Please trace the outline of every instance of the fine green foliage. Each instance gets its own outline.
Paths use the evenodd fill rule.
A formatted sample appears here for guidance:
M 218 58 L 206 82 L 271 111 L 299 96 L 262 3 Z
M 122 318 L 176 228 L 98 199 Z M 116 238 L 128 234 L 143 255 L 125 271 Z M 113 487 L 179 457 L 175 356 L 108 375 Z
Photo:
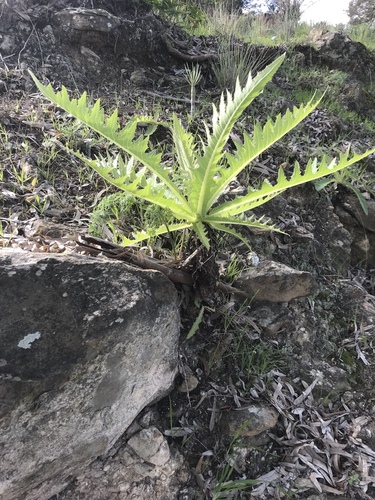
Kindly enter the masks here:
M 212 491 L 212 500 L 222 500 L 237 497 L 239 492 L 244 492 L 249 493 L 253 487 L 259 484 L 259 480 L 240 478 L 242 479 L 231 479 L 235 468 L 234 466 L 235 460 L 233 457 L 234 448 L 241 448 L 242 446 L 239 440 L 239 436 L 241 435 L 241 431 L 251 423 L 251 419 L 244 422 L 237 430 L 230 443 L 225 455 L 225 462 L 221 467 L 221 471 L 217 478 L 216 477 L 215 485 Z
M 151 234 L 153 230 L 163 224 L 167 225 L 173 223 L 173 219 L 170 213 L 161 207 L 136 198 L 135 196 L 119 192 L 108 195 L 102 199 L 94 209 L 90 219 L 89 228 L 89 233 L 96 237 L 108 239 L 117 243 L 121 242 L 125 235 L 144 228 Z
M 159 15 L 166 20 L 175 24 L 180 24 L 188 28 L 193 29 L 204 21 L 205 16 L 200 7 L 190 0 L 180 0 L 176 2 L 176 0 L 145 0 L 155 13 Z
M 253 78 L 250 73 L 243 89 L 238 81 L 233 95 L 227 90 L 226 99 L 223 93 L 218 108 L 213 104 L 212 126 L 205 124 L 206 136 L 196 143 L 191 133 L 184 129 L 178 118 L 174 114 L 170 127 L 174 144 L 176 163 L 175 169 L 163 164 L 161 154 L 149 150 L 149 136 L 136 137 L 137 125 L 140 121 L 153 121 L 142 117 L 133 118 L 121 129 L 119 125 L 117 109 L 110 117 L 106 118 L 99 99 L 91 108 L 87 103 L 86 92 L 78 99 L 70 99 L 64 86 L 61 92 L 55 93 L 51 85 L 43 86 L 30 71 L 37 86 L 43 95 L 124 151 L 124 156 L 114 155 L 100 156 L 93 160 L 78 152 L 73 153 L 100 174 L 104 179 L 126 192 L 170 211 L 178 222 L 168 226 L 162 225 L 150 235 L 145 230 L 136 233 L 133 239 L 125 239 L 123 243 L 127 245 L 140 242 L 151 237 L 187 228 L 192 229 L 206 248 L 210 248 L 209 230 L 226 232 L 241 238 L 232 226 L 238 225 L 268 229 L 275 229 L 264 220 L 246 216 L 246 212 L 264 204 L 287 189 L 341 170 L 375 152 L 375 148 L 362 154 L 350 154 L 349 149 L 335 158 L 310 159 L 303 172 L 296 161 L 292 176 L 288 179 L 281 167 L 278 173 L 277 181 L 273 184 L 266 179 L 259 187 L 250 186 L 246 195 L 220 203 L 220 197 L 231 182 L 256 158 L 303 120 L 319 104 L 320 99 L 313 99 L 303 105 L 267 121 L 265 125 L 255 124 L 252 135 L 245 133 L 242 142 L 237 142 L 235 152 L 226 151 L 226 146 L 233 128 L 243 112 L 260 93 L 276 72 L 284 60 L 284 55 L 279 57 Z

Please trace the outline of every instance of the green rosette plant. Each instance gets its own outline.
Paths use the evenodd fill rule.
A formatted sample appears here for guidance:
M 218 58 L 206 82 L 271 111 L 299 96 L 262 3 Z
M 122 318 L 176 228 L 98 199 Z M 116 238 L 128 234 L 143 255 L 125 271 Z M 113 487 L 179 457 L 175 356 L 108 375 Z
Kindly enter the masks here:
M 221 202 L 220 198 L 230 183 L 257 157 L 295 127 L 316 108 L 320 101 L 314 97 L 307 103 L 288 111 L 283 115 L 278 115 L 275 120 L 269 118 L 265 125 L 255 124 L 252 134 L 244 133 L 242 142 L 237 142 L 233 153 L 225 149 L 232 130 L 242 113 L 263 90 L 283 62 L 285 55 L 281 55 L 253 78 L 250 73 L 243 89 L 238 80 L 233 95 L 228 91 L 222 94 L 218 108 L 214 104 L 211 127 L 205 122 L 205 137 L 196 140 L 182 125 L 176 114 L 169 125 L 174 143 L 175 167 L 163 164 L 161 154 L 149 149 L 149 136 L 136 137 L 137 125 L 140 121 L 156 124 L 146 117 L 132 118 L 122 129 L 119 123 L 117 109 L 107 118 L 98 99 L 92 107 L 88 105 L 86 92 L 78 99 L 70 99 L 65 87 L 56 94 L 51 85 L 45 86 L 30 72 L 38 88 L 44 96 L 115 145 L 124 153 L 90 159 L 79 152 L 73 153 L 101 175 L 104 179 L 127 193 L 166 209 L 176 218 L 176 223 L 161 226 L 152 230 L 152 234 L 146 231 L 137 232 L 133 238 L 124 238 L 123 245 L 131 245 L 156 236 L 188 228 L 194 231 L 204 246 L 210 248 L 209 230 L 226 232 L 241 238 L 235 229 L 237 225 L 267 229 L 276 229 L 262 217 L 246 216 L 247 212 L 267 202 L 289 188 L 332 174 L 357 162 L 375 152 L 375 148 L 362 154 L 351 153 L 349 149 L 335 158 L 309 159 L 304 169 L 296 162 L 289 179 L 280 167 L 277 180 L 273 183 L 266 179 L 257 187 L 249 186 L 246 194 L 231 200 Z

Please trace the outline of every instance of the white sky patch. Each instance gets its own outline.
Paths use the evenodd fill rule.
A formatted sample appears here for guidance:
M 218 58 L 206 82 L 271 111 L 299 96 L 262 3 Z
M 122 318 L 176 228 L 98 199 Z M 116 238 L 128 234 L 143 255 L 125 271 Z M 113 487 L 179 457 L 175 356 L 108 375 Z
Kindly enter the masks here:
M 350 0 L 318 0 L 309 7 L 306 7 L 301 20 L 310 23 L 320 22 L 324 21 L 331 25 L 346 24 L 349 22 L 349 18 L 346 12 L 348 8 Z
M 27 335 L 18 343 L 18 347 L 25 349 L 27 349 L 31 348 L 31 345 L 33 342 L 41 337 L 41 333 L 40 332 L 36 332 Z
M 324 21 L 331 25 L 346 24 L 350 21 L 346 11 L 348 10 L 350 0 L 305 0 L 302 6 L 302 16 L 301 21 L 313 24 Z M 259 9 L 264 12 L 268 9 L 263 5 Z

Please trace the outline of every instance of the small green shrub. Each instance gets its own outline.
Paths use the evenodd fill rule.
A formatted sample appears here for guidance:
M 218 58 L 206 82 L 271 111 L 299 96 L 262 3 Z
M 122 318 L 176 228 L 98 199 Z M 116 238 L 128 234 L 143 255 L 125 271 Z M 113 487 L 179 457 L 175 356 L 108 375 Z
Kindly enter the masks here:
M 97 237 L 109 239 L 117 243 L 121 241 L 135 231 L 139 231 L 143 228 L 152 233 L 153 228 L 157 228 L 162 224 L 167 224 L 173 222 L 171 215 L 164 209 L 158 206 L 144 201 L 133 196 L 122 193 L 114 193 L 102 199 L 95 208 L 90 219 L 89 228 L 89 233 Z
M 153 9 L 153 11 L 165 19 L 176 24 L 180 24 L 189 29 L 194 29 L 205 20 L 205 15 L 200 7 L 189 0 L 180 0 L 176 2 L 176 0 L 145 0 L 148 5 Z
M 73 153 L 95 170 L 106 180 L 125 192 L 169 211 L 178 222 L 170 225 L 162 224 L 151 233 L 144 230 L 135 233 L 134 238 L 124 240 L 124 244 L 134 244 L 155 236 L 189 228 L 194 231 L 200 241 L 206 248 L 210 249 L 210 232 L 224 231 L 245 240 L 233 227 L 238 225 L 266 229 L 276 229 L 264 220 L 249 216 L 247 212 L 265 203 L 291 187 L 315 180 L 345 168 L 374 153 L 375 149 L 359 154 L 350 154 L 349 148 L 337 158 L 310 159 L 303 172 L 296 161 L 291 178 L 286 178 L 283 168 L 279 168 L 277 181 L 273 184 L 266 178 L 260 186 L 249 186 L 247 194 L 228 201 L 221 201 L 222 195 L 231 182 L 256 158 L 296 126 L 318 106 L 320 99 L 312 99 L 306 104 L 266 121 L 265 125 L 255 124 L 252 136 L 245 132 L 242 141 L 236 141 L 234 152 L 226 150 L 232 130 L 242 113 L 263 90 L 283 62 L 284 54 L 270 64 L 253 79 L 250 74 L 244 87 L 237 81 L 234 96 L 228 90 L 225 98 L 223 93 L 218 108 L 214 105 L 211 125 L 205 124 L 205 136 L 195 142 L 193 135 L 185 130 L 175 114 L 169 126 L 173 138 L 175 162 L 173 166 L 162 163 L 162 154 L 149 149 L 149 136 L 136 136 L 138 122 L 156 122 L 147 118 L 135 117 L 120 129 L 117 110 L 107 119 L 98 99 L 93 107 L 87 106 L 86 92 L 78 99 L 70 99 L 65 88 L 56 94 L 51 85 L 45 86 L 30 72 L 39 90 L 49 99 L 122 150 L 124 155 L 107 153 L 106 157 L 100 155 L 95 159 L 88 158 L 78 151 Z
M 204 20 L 200 27 L 204 36 L 213 36 L 217 37 L 228 36 L 239 36 L 239 26 L 244 16 L 243 16 L 237 12 L 228 10 L 223 3 L 216 3 L 213 5 L 206 6 L 205 11 L 206 14 Z

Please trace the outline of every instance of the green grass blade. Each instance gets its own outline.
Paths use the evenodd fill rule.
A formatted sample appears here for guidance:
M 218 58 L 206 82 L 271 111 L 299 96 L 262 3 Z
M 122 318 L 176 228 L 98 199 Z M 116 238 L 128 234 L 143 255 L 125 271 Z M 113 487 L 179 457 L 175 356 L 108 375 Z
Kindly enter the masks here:
M 203 318 L 204 310 L 205 312 L 205 308 L 206 307 L 202 306 L 198 315 L 189 331 L 187 336 L 186 338 L 187 340 L 193 337 L 198 330 L 199 328 L 199 326 Z

